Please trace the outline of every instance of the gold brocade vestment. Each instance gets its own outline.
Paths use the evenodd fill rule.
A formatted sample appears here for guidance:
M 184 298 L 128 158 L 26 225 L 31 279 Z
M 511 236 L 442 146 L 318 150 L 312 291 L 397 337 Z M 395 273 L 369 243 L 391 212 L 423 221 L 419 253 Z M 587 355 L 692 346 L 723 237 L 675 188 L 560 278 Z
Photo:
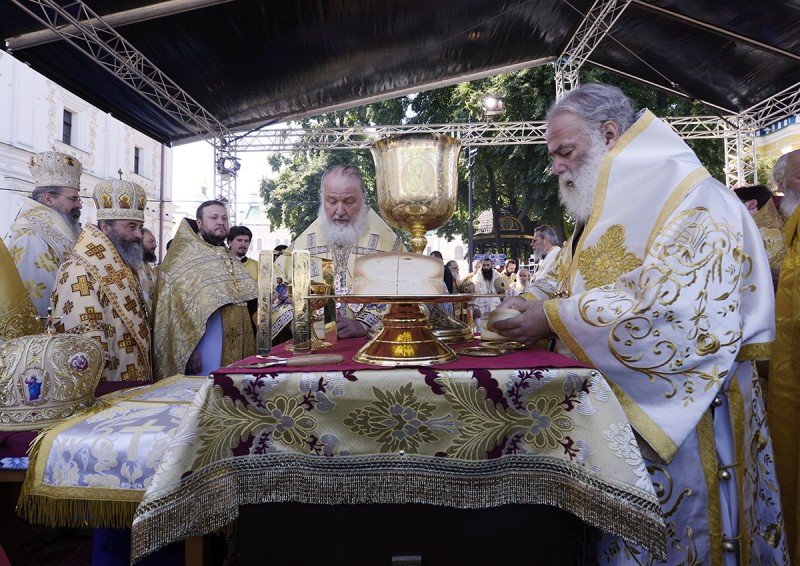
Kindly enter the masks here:
M 207 330 L 207 324 L 212 314 L 221 309 L 223 327 L 222 366 L 255 354 L 255 337 L 246 302 L 257 298 L 257 284 L 238 259 L 224 246 L 211 246 L 192 230 L 187 222 L 182 221 L 168 253 L 159 268 L 154 303 L 154 372 L 157 380 L 183 372 L 192 353 Z
M 62 317 L 54 325 L 61 332 L 80 334 L 94 339 L 103 347 L 107 360 L 103 378 L 109 381 L 150 381 L 152 377 L 150 350 L 151 336 L 146 307 L 137 278 L 120 257 L 114 245 L 96 225 L 88 224 L 81 233 L 72 253 L 59 268 L 51 298 L 54 317 Z
M 800 564 L 800 492 L 800 437 L 797 432 L 800 425 L 800 205 L 787 221 L 784 234 L 787 247 L 780 274 L 776 297 L 776 337 L 773 355 L 770 361 L 768 399 L 768 423 L 774 446 L 776 467 L 781 494 L 786 532 L 793 564 Z
M 4 244 L 0 239 L 0 340 L 8 340 L 41 332 L 43 324 L 38 319 L 38 314 L 31 300 L 27 295 L 12 258 Z
M 58 212 L 30 198 L 26 198 L 5 240 L 6 245 L 18 270 L 26 291 L 40 316 L 46 316 L 50 301 L 50 293 L 53 289 L 58 268 L 71 252 L 76 242 L 77 235 Z

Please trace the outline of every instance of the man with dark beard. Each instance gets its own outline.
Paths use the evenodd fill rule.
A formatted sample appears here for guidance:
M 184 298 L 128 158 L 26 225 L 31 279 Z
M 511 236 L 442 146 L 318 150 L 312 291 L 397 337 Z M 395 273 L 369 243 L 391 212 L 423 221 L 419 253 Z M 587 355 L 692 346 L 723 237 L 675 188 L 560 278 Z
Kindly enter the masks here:
M 472 276 L 471 280 L 475 286 L 475 292 L 478 294 L 504 294 L 506 290 L 506 280 L 502 275 L 493 268 L 491 259 L 483 259 L 480 270 Z M 492 297 L 477 297 L 474 302 L 476 307 L 475 320 L 478 333 L 480 334 L 488 317 L 489 313 L 500 305 L 501 299 Z
M 14 260 L 26 290 L 40 316 L 46 316 L 57 271 L 60 265 L 72 251 L 81 228 L 79 221 L 82 205 L 80 197 L 80 179 L 82 171 L 81 163 L 72 156 L 53 151 L 47 151 L 31 157 L 29 164 L 35 187 L 29 197 L 24 200 L 21 208 L 5 239 L 5 243 Z
M 156 379 L 162 379 L 181 372 L 190 375 L 207 375 L 214 370 L 255 354 L 255 335 L 251 317 L 256 311 L 257 284 L 238 259 L 224 244 L 230 229 L 226 204 L 212 199 L 203 203 L 198 207 L 196 216 L 197 234 L 185 219 L 180 224 L 169 251 L 159 268 L 154 304 L 153 332 L 154 336 L 154 367 Z
M 360 171 L 352 166 L 336 165 L 326 171 L 321 181 L 319 217 L 294 241 L 289 251 L 307 249 L 312 257 L 333 259 L 334 275 L 334 291 L 336 295 L 347 294 L 350 287 L 355 257 L 382 252 L 397 252 L 405 249 L 394 232 L 369 206 L 366 189 Z M 348 305 L 348 307 L 341 306 L 337 312 L 336 330 L 339 339 L 365 335 L 367 329 L 377 323 L 386 310 L 385 305 Z M 281 313 L 273 313 L 272 338 L 291 322 L 291 312 L 285 310 Z M 276 263 L 285 280 L 291 280 L 291 254 L 282 256 Z M 312 261 L 312 279 L 321 280 L 320 263 Z
M 526 344 L 553 337 L 557 350 L 599 370 L 607 377 L 637 436 L 623 439 L 604 438 L 619 445 L 621 457 L 643 458 L 652 485 L 660 486 L 659 497 L 667 529 L 666 564 L 789 564 L 778 487 L 761 391 L 752 360 L 769 357 L 774 333 L 774 300 L 770 270 L 756 224 L 734 194 L 709 174 L 686 143 L 667 125 L 646 110 L 636 113 L 627 97 L 615 87 L 590 83 L 568 93 L 549 110 L 546 139 L 563 202 L 576 223 L 575 232 L 557 257 L 543 287 L 537 281 L 539 300 L 510 297 L 501 306 L 517 309 L 522 314 L 496 323 L 497 333 Z M 610 564 L 650 564 L 657 558 L 633 542 L 606 534 L 597 547 L 597 561 Z
M 93 195 L 97 210 L 97 225 L 87 224 L 80 234 L 72 252 L 59 269 L 51 298 L 53 315 L 61 318 L 54 325 L 59 332 L 81 334 L 95 339 L 104 349 L 107 359 L 102 379 L 109 381 L 150 381 L 152 377 L 150 350 L 151 338 L 147 307 L 136 274 L 143 262 L 142 237 L 146 194 L 142 187 L 129 181 L 116 180 L 99 182 Z

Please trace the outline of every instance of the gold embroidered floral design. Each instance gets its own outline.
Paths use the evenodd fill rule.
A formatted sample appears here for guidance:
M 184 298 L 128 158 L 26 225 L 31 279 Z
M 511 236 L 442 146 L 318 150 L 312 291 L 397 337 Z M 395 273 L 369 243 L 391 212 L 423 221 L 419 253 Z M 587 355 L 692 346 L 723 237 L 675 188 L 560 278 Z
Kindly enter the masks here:
M 302 449 L 317 425 L 316 421 L 305 409 L 297 398 L 278 395 L 272 397 L 261 407 L 252 404 L 246 405 L 229 397 L 223 397 L 221 387 L 213 387 L 210 394 L 216 398 L 218 402 L 209 414 L 213 414 L 215 426 L 206 427 L 199 441 L 204 442 L 207 449 L 203 454 L 198 454 L 198 463 L 227 458 L 233 455 L 232 450 L 251 437 L 258 437 L 268 431 L 285 448 Z
M 436 408 L 435 404 L 419 401 L 410 383 L 403 386 L 396 392 L 386 391 L 373 387 L 373 392 L 376 398 L 369 406 L 358 408 L 348 413 L 343 422 L 350 430 L 359 435 L 374 439 L 380 446 L 381 453 L 396 452 L 400 450 L 411 453 L 417 453 L 420 445 L 434 443 L 439 439 L 429 422 Z
M 454 409 L 459 424 L 456 436 L 447 452 L 451 457 L 472 460 L 484 459 L 496 446 L 504 444 L 512 435 L 523 434 L 526 443 L 541 449 L 545 448 L 554 449 L 563 444 L 569 432 L 573 430 L 575 424 L 567 413 L 562 398 L 541 394 L 528 397 L 523 408 L 518 410 L 508 409 L 487 399 L 486 390 L 468 382 L 451 380 L 441 376 L 441 383 L 445 384 L 445 397 Z
M 627 251 L 624 245 L 625 239 L 625 227 L 615 223 L 603 234 L 598 242 L 582 251 L 578 259 L 578 265 L 580 272 L 584 279 L 586 290 L 612 283 L 617 280 L 620 276 L 641 266 L 643 262 L 633 252 Z
M 741 248 L 741 235 L 728 224 L 716 222 L 705 208 L 699 207 L 681 212 L 667 224 L 650 251 L 647 263 L 634 280 L 623 277 L 615 287 L 590 290 L 583 294 L 579 308 L 583 320 L 593 326 L 611 326 L 609 341 L 611 353 L 625 366 L 649 376 L 651 382 L 661 379 L 670 386 L 664 397 L 669 398 L 676 396 L 679 386 L 683 391 L 684 404 L 693 403 L 698 380 L 705 384 L 704 390 L 721 386 L 728 372 L 707 365 L 706 359 L 725 348 L 733 350 L 741 340 L 741 320 L 735 314 L 739 308 L 739 294 L 753 289 L 740 287 L 752 268 L 751 259 Z M 686 304 L 694 305 L 692 310 L 673 310 L 673 306 L 683 296 Z

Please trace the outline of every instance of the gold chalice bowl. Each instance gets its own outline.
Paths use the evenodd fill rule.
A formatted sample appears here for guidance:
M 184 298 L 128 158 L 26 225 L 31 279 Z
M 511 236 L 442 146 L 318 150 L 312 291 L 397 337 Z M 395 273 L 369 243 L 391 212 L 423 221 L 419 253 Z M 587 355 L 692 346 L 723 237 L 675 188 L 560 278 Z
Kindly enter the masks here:
M 376 166 L 376 183 L 379 211 L 388 225 L 411 232 L 411 247 L 415 253 L 423 254 L 427 241 L 424 232 L 441 227 L 451 218 L 455 210 L 457 189 L 457 167 L 460 145 L 459 141 L 446 135 L 434 134 L 405 134 L 385 138 L 374 143 L 371 150 Z M 380 365 L 415 365 L 445 363 L 456 359 L 457 355 L 435 335 L 426 314 L 419 309 L 418 302 L 392 300 L 386 297 L 391 306 L 389 313 L 383 319 L 384 327 L 380 334 L 365 345 L 354 357 L 356 361 Z M 472 334 L 464 324 L 464 335 L 472 339 Z
M 457 190 L 457 166 L 460 147 L 460 141 L 445 135 L 435 134 L 404 134 L 386 138 L 375 142 L 371 149 L 376 166 L 376 182 L 378 206 L 384 220 L 393 227 L 411 232 L 411 246 L 415 253 L 423 253 L 427 242 L 424 232 L 439 228 L 449 221 L 455 210 Z

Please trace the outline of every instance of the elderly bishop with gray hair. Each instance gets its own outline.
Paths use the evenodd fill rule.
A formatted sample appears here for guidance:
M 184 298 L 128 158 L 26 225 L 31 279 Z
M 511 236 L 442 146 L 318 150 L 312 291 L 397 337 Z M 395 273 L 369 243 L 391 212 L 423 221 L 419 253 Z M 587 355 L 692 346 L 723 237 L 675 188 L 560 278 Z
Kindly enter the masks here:
M 82 207 L 80 192 L 81 163 L 70 155 L 53 151 L 47 151 L 31 156 L 29 166 L 35 188 L 23 202 L 9 233 L 5 237 L 5 242 L 19 273 L 26 291 L 40 316 L 46 316 L 50 301 L 50 293 L 54 284 L 58 268 L 71 252 L 81 229 L 79 221 Z
M 522 314 L 496 323 L 497 332 L 527 345 L 552 337 L 558 350 L 604 372 L 637 435 L 622 441 L 609 432 L 609 441 L 619 442 L 621 457 L 640 450 L 653 484 L 659 486 L 663 516 L 667 526 L 667 564 L 789 564 L 773 455 L 761 391 L 753 360 L 769 358 L 774 336 L 774 298 L 770 270 L 757 226 L 734 194 L 708 173 L 691 149 L 664 123 L 647 110 L 636 113 L 627 97 L 615 87 L 590 83 L 568 93 L 549 110 L 546 139 L 562 201 L 577 225 L 543 280 L 535 283 L 539 300 L 509 297 L 502 306 L 517 309 Z M 634 543 L 606 534 L 596 550 L 601 564 L 651 564 L 654 556 Z
M 311 256 L 332 259 L 334 270 L 334 290 L 336 294 L 347 294 L 356 257 L 384 252 L 396 252 L 405 250 L 399 238 L 386 223 L 369 205 L 366 189 L 359 169 L 353 166 L 337 165 L 326 170 L 321 181 L 321 200 L 318 217 L 293 243 L 291 249 L 308 250 Z M 337 313 L 337 337 L 342 338 L 361 336 L 382 317 L 386 310 L 386 305 L 349 305 Z M 273 339 L 292 321 L 292 310 L 288 305 L 281 305 L 272 313 L 272 335 Z M 291 277 L 291 256 L 286 256 L 276 264 L 287 280 Z M 321 274 L 312 274 L 312 278 L 321 279 Z

